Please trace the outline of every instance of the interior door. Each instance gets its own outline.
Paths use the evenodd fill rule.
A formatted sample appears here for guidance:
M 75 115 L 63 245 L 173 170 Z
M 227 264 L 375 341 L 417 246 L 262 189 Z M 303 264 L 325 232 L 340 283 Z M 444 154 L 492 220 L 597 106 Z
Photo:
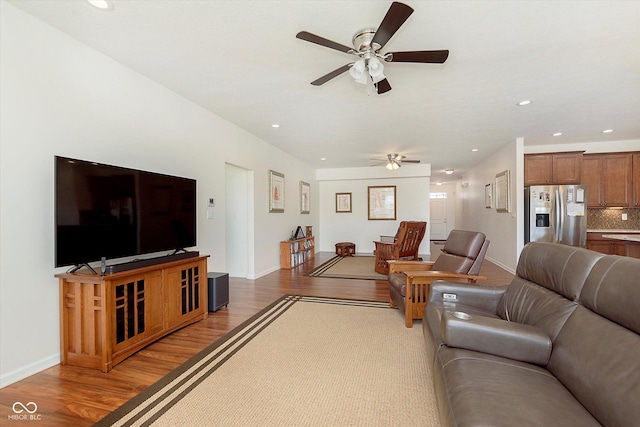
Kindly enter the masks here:
M 448 235 L 447 220 L 447 198 L 432 198 L 430 201 L 430 240 L 446 240 Z

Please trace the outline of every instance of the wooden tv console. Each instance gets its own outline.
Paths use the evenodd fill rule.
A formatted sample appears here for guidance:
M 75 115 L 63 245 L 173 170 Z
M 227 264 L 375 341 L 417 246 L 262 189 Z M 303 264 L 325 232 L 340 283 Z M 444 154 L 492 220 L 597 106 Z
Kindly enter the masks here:
M 61 345 L 61 364 L 93 368 L 108 372 L 118 363 L 158 339 L 184 326 L 208 318 L 207 255 L 189 258 L 102 276 L 82 272 L 58 274 L 60 291 Z

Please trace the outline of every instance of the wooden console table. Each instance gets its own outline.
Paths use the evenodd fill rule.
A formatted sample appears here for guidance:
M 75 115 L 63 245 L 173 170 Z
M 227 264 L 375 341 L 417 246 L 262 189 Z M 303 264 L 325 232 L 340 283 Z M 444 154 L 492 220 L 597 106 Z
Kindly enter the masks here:
M 60 291 L 61 345 L 61 364 L 93 368 L 108 372 L 118 363 L 158 339 L 184 326 L 208 318 L 207 300 L 207 256 L 199 256 L 102 276 L 80 272 L 58 274 Z

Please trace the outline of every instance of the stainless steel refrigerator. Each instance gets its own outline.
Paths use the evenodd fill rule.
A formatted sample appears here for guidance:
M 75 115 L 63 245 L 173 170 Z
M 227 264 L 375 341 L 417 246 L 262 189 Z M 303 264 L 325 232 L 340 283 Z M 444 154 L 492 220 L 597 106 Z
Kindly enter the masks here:
M 548 186 L 537 186 L 525 187 L 525 207 L 527 214 L 525 218 L 525 242 L 550 242 L 576 246 L 586 247 L 587 228 L 586 205 L 587 200 L 586 187 L 579 185 L 550 185 Z

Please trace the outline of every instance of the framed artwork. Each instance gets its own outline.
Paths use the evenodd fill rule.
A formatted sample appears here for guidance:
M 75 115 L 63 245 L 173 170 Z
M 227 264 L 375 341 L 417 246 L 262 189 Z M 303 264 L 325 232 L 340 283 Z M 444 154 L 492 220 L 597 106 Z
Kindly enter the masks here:
M 300 198 L 299 202 L 300 206 L 300 214 L 310 214 L 310 184 L 302 181 L 300 181 L 299 188 Z
M 506 170 L 497 174 L 496 173 L 495 190 L 495 202 L 497 212 L 510 212 L 510 204 L 509 195 L 510 187 L 509 170 Z
M 268 186 L 269 196 L 269 213 L 284 213 L 284 199 L 285 195 L 284 180 L 284 174 L 279 173 L 269 169 L 269 182 Z
M 335 204 L 336 202 L 336 213 L 352 213 L 352 207 L 351 205 L 352 201 L 352 193 L 336 193 L 335 195 L 336 199 Z
M 492 185 L 491 183 L 485 185 L 485 208 L 492 208 L 493 206 L 493 202 Z
M 368 220 L 396 220 L 396 186 L 368 186 Z

